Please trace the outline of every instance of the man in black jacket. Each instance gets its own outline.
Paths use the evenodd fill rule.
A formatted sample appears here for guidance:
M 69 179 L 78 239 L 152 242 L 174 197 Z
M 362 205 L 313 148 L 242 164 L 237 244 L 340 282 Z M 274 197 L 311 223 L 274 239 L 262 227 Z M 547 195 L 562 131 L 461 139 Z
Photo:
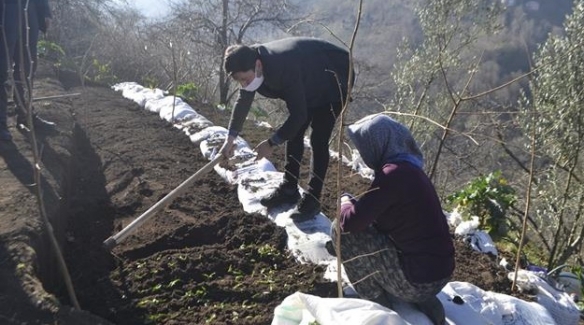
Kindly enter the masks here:
M 229 135 L 221 149 L 223 156 L 230 157 L 233 153 L 234 141 L 241 130 L 252 103 L 256 92 L 268 98 L 278 98 L 285 101 L 289 116 L 270 138 L 260 143 L 255 149 L 258 159 L 270 156 L 274 147 L 286 143 L 286 159 L 284 181 L 274 192 L 260 201 L 268 209 L 284 204 L 298 204 L 290 217 L 297 222 L 313 219 L 320 211 L 320 197 L 329 162 L 329 141 L 337 118 L 346 99 L 349 79 L 349 53 L 344 49 L 321 39 L 294 37 L 251 46 L 235 45 L 226 49 L 224 66 L 227 73 L 242 86 L 236 101 L 228 127 Z M 312 129 L 310 140 L 312 150 L 311 176 L 308 186 L 308 190 L 301 198 L 298 189 L 298 180 L 304 147 L 304 134 L 310 125 Z

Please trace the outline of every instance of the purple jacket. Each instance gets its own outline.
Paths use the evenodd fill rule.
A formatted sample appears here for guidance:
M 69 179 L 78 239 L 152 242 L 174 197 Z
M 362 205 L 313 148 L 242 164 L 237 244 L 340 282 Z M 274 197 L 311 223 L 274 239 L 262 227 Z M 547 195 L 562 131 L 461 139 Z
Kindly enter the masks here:
M 401 253 L 400 258 L 402 268 L 409 281 L 416 283 L 427 283 L 450 277 L 455 267 L 454 256 L 454 247 L 447 222 L 442 210 L 439 199 L 431 182 L 422 169 L 408 162 L 386 163 L 376 174 L 369 190 L 358 199 L 342 205 L 340 218 L 343 231 L 348 232 L 358 232 L 372 226 L 382 234 L 387 235 Z

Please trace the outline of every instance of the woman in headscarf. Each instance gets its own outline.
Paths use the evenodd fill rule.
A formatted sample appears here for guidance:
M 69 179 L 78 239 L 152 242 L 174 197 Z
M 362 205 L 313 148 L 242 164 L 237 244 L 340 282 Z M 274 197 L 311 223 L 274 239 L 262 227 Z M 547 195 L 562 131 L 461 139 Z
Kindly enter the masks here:
M 450 279 L 454 269 L 454 248 L 448 225 L 434 186 L 423 170 L 423 156 L 416 142 L 406 127 L 386 115 L 372 115 L 349 126 L 347 132 L 366 165 L 375 171 L 375 175 L 370 188 L 357 199 L 349 194 L 341 196 L 341 210 L 339 218 L 334 221 L 332 229 L 333 245 L 337 244 L 337 222 L 340 222 L 341 236 L 341 255 L 346 272 L 356 291 L 361 297 L 391 308 L 393 302 L 402 301 L 412 303 L 436 324 L 445 324 L 444 308 L 436 296 Z

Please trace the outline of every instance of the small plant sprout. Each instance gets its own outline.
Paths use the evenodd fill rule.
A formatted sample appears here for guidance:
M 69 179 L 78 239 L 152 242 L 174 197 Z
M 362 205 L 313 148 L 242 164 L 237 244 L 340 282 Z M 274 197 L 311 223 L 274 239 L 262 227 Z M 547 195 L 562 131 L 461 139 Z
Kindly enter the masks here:
M 151 314 L 147 316 L 148 325 L 149 324 L 157 324 L 159 323 L 167 317 L 167 315 L 165 314 Z
M 174 287 L 182 281 L 180 279 L 176 279 L 171 281 L 170 281 L 168 285 L 169 288 L 173 288 Z
M 210 273 L 203 273 L 203 277 L 208 281 L 212 280 L 215 277 L 216 273 L 214 272 Z
M 191 298 L 195 296 L 195 293 L 191 290 L 189 290 L 185 292 L 183 296 L 183 298 Z
M 240 320 L 239 319 L 239 313 L 236 311 L 232 311 L 232 316 L 231 320 L 234 321 Z
M 156 298 L 145 298 L 141 300 L 137 303 L 138 307 L 144 307 L 153 305 L 157 305 L 163 302 L 163 301 Z
M 195 289 L 194 296 L 198 302 L 205 302 L 208 292 L 206 287 L 202 286 L 201 287 L 196 290 Z
M 257 304 L 255 303 L 250 303 L 249 301 L 245 300 L 242 302 L 241 309 L 252 309 L 257 307 Z
M 214 312 L 213 314 L 209 316 L 206 320 L 206 323 L 213 323 L 214 321 L 217 317 L 217 316 Z
M 282 254 L 273 246 L 269 244 L 264 244 L 266 245 L 263 245 L 258 248 L 258 252 L 261 257 L 276 256 L 278 256 Z

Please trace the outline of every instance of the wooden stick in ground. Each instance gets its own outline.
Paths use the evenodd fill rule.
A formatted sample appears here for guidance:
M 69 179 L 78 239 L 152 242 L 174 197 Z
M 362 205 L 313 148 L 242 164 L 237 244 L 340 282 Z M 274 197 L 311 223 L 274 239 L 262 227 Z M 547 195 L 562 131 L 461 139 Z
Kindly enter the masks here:
M 359 27 L 362 13 L 363 0 L 360 0 L 358 5 L 357 18 L 349 45 L 349 70 L 348 75 L 346 100 L 343 101 L 343 105 L 340 116 L 340 130 L 338 138 L 338 146 L 339 158 L 337 164 L 338 173 L 337 178 L 337 193 L 341 194 L 341 175 L 343 151 L 343 134 L 342 130 L 345 125 L 345 116 L 350 101 L 353 84 L 353 71 L 354 67 L 353 54 L 353 50 L 355 41 Z M 340 218 L 336 224 L 336 233 L 338 234 L 335 245 L 335 251 L 337 258 L 337 283 L 338 297 L 343 298 L 342 277 L 342 262 L 343 264 L 341 249 L 341 239 Z M 337 217 L 340 216 L 340 201 L 337 204 Z
M 29 74 L 25 76 L 25 69 L 20 69 L 20 80 L 24 80 L 24 86 L 27 91 L 27 101 L 25 106 L 27 123 L 30 130 L 30 140 L 32 145 L 34 189 L 43 225 L 47 233 L 51 248 L 56 258 L 71 303 L 76 310 L 81 310 L 66 263 L 57 239 L 54 233 L 53 227 L 48 217 L 42 189 L 41 185 L 42 181 L 41 179 L 42 163 L 33 121 L 32 110 L 33 75 L 34 71 L 33 66 L 33 61 L 28 41 L 22 42 L 24 45 L 24 51 L 15 59 L 20 61 L 21 66 L 24 67 L 25 61 L 24 59 L 26 54 L 29 67 Z M 28 33 L 30 26 L 28 20 L 28 5 L 25 9 L 23 16 L 25 20 L 26 32 L 20 31 L 19 39 L 23 40 L 28 40 Z M 24 99 L 16 92 L 18 100 L 24 103 Z M 12 75 L 11 79 L 13 86 L 15 83 Z

